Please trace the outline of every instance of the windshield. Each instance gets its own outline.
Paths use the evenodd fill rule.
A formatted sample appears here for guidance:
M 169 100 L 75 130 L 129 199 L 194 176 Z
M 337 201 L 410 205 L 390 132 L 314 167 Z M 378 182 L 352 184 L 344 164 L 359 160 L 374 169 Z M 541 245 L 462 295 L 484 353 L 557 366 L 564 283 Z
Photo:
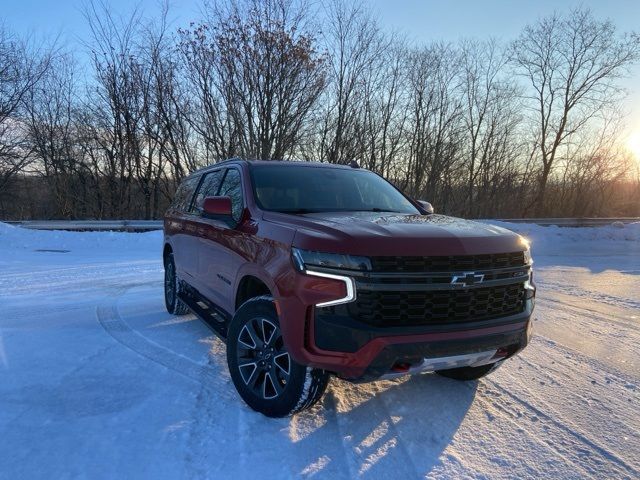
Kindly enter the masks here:
M 391 212 L 410 214 L 419 214 L 418 209 L 392 185 L 377 175 L 367 170 L 335 168 L 316 168 L 302 165 L 298 166 L 287 165 L 279 166 L 271 165 L 267 166 L 251 166 L 254 192 L 258 205 L 265 210 L 289 213 L 306 213 L 336 211 L 358 211 Z

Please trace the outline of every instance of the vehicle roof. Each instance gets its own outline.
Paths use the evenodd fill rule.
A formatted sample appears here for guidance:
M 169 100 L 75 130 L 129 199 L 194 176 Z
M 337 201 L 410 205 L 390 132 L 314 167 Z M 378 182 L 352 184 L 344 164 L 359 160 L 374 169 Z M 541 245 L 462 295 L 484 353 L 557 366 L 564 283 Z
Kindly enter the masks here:
M 316 168 L 331 168 L 350 169 L 355 168 L 348 165 L 336 164 L 332 163 L 311 161 L 285 160 L 250 160 L 238 158 L 232 158 L 216 163 L 207 166 L 199 169 L 191 173 L 189 176 L 202 173 L 214 168 L 224 165 L 238 163 L 244 163 L 253 166 L 261 167 L 288 166 L 302 166 Z

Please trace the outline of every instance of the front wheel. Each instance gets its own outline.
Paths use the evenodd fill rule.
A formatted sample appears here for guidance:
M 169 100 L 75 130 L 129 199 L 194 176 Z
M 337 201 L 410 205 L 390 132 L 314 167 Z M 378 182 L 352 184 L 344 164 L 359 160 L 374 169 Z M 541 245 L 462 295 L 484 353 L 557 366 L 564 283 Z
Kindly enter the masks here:
M 276 311 L 271 297 L 264 296 L 248 300 L 236 312 L 229 328 L 227 339 L 227 361 L 231 377 L 238 392 L 244 401 L 253 409 L 270 417 L 282 417 L 294 414 L 315 404 L 322 396 L 330 379 L 327 372 L 298 364 L 290 356 L 284 344 Z
M 437 374 L 448 378 L 463 381 L 467 381 L 476 380 L 487 375 L 499 367 L 502 361 L 500 361 L 495 363 L 473 367 L 464 367 L 442 370 L 436 371 Z

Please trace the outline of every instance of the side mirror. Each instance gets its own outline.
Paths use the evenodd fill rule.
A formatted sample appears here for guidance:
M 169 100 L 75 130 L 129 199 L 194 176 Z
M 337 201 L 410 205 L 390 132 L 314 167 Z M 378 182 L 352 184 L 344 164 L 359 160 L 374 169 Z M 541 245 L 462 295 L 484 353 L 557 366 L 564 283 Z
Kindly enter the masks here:
M 220 220 L 228 222 L 233 220 L 232 213 L 232 203 L 230 198 L 225 196 L 220 196 L 216 197 L 205 197 L 203 204 L 202 216 L 212 219 Z
M 431 203 L 428 202 L 423 200 L 417 200 L 417 202 L 427 213 L 428 214 L 432 214 L 434 213 L 434 209 Z

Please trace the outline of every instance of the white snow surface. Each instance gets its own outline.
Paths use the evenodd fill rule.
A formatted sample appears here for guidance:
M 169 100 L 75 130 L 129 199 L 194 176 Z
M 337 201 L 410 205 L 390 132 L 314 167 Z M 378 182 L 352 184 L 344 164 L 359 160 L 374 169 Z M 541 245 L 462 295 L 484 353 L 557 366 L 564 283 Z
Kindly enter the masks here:
M 237 478 L 568 478 L 640 478 L 640 223 L 623 227 L 568 228 L 498 223 L 531 239 L 538 290 L 533 341 L 525 351 L 479 382 L 462 383 L 429 374 L 359 385 L 333 380 L 323 400 L 311 410 L 287 419 L 268 419 L 247 408 L 236 393 L 227 372 L 224 344 L 194 316 L 174 317 L 164 311 L 162 288 L 161 233 L 83 233 L 31 231 L 0 223 L 0 478 Z

